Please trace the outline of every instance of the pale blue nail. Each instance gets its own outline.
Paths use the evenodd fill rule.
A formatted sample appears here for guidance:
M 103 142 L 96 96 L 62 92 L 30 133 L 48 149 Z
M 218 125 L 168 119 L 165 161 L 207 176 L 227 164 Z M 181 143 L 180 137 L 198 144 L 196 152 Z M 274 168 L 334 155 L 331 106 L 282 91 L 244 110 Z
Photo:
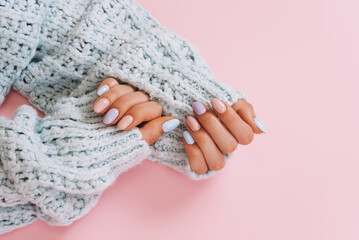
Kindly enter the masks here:
M 261 121 L 259 119 L 255 118 L 254 117 L 254 122 L 256 125 L 262 132 L 266 133 L 267 131 L 265 127 Z
M 108 85 L 104 85 L 97 91 L 97 95 L 100 96 L 104 93 L 108 91 L 110 89 Z
M 168 132 L 174 130 L 180 123 L 181 122 L 177 119 L 173 119 L 171 120 L 170 120 L 166 122 L 162 125 L 162 128 L 164 132 Z
M 183 134 L 184 137 L 186 142 L 187 142 L 187 144 L 191 145 L 195 142 L 191 135 L 188 131 L 184 131 Z

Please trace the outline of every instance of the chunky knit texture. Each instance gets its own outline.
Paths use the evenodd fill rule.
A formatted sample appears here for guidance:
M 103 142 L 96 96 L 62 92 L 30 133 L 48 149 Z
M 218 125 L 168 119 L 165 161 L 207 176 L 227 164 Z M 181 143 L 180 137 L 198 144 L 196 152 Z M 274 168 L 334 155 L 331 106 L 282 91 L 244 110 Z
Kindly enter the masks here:
M 11 86 L 47 115 L 43 119 L 38 117 L 36 111 L 31 106 L 20 106 L 11 121 L 0 117 L 0 234 L 31 223 L 38 218 L 54 225 L 68 225 L 88 212 L 97 202 L 101 194 L 116 178 L 119 174 L 138 164 L 146 158 L 169 166 L 195 180 L 206 178 L 217 172 L 209 171 L 204 175 L 197 175 L 190 168 L 182 140 L 186 117 L 192 114 L 191 103 L 199 101 L 210 106 L 210 100 L 215 96 L 231 104 L 242 98 L 246 99 L 243 93 L 232 89 L 217 80 L 194 46 L 171 31 L 161 26 L 138 4 L 130 0 L 0 0 L 0 105 Z M 166 133 L 150 146 L 144 141 L 138 128 L 127 131 L 120 131 L 116 127 L 103 125 L 101 116 L 93 112 L 92 104 L 96 99 L 96 88 L 105 77 L 115 77 L 121 83 L 128 83 L 148 93 L 151 99 L 163 105 L 163 114 L 181 120 L 180 126 L 172 132 Z

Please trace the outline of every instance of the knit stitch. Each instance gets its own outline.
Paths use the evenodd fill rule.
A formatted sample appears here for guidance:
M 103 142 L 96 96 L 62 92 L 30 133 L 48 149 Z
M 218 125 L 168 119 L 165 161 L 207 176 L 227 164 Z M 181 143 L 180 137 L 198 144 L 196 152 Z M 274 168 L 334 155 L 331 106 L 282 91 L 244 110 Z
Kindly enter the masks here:
M 191 170 L 182 140 L 182 134 L 185 129 L 186 117 L 192 114 L 191 103 L 198 101 L 210 106 L 210 100 L 214 97 L 222 99 L 231 105 L 242 98 L 246 99 L 245 95 L 218 81 L 211 70 L 200 56 L 198 50 L 186 40 L 160 25 L 152 16 L 137 3 L 131 0 L 0 0 L 0 104 L 2 103 L 11 86 L 45 114 L 45 118 L 39 118 L 33 108 L 25 105 L 18 108 L 12 120 L 0 117 L 0 234 L 26 225 L 39 218 L 53 225 L 68 225 L 88 212 L 97 202 L 103 191 L 123 172 L 138 164 L 146 158 L 169 166 L 191 178 L 197 180 L 209 177 L 219 171 L 210 171 L 200 176 Z M 161 136 L 155 143 L 149 146 L 142 138 L 141 133 L 137 127 L 127 131 L 120 131 L 116 127 L 103 125 L 101 116 L 92 111 L 92 103 L 97 99 L 96 88 L 105 77 L 115 77 L 120 83 L 130 84 L 147 93 L 151 100 L 159 102 L 163 108 L 163 114 L 179 119 L 181 123 L 178 128 Z

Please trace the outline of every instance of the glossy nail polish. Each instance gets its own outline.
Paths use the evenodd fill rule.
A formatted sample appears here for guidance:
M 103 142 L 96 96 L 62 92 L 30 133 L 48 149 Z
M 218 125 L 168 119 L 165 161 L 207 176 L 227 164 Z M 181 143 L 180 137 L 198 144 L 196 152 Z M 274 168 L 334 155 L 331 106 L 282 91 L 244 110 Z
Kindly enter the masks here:
M 193 131 L 198 131 L 200 128 L 201 127 L 199 123 L 193 116 L 189 116 L 188 118 L 187 116 L 187 121 L 186 121 L 188 125 L 191 129 Z
M 188 131 L 184 131 L 183 134 L 184 137 L 187 144 L 190 145 L 191 145 L 195 142 L 191 135 Z
M 109 124 L 113 122 L 117 117 L 119 113 L 119 111 L 115 108 L 113 108 L 109 110 L 106 114 L 103 119 L 103 121 L 105 124 Z
M 117 127 L 119 128 L 117 129 L 123 130 L 127 128 L 133 121 L 133 117 L 131 115 L 127 115 L 125 116 L 119 121 Z
M 181 122 L 177 119 L 174 119 L 170 120 L 162 124 L 162 128 L 164 132 L 168 132 L 174 130 L 180 123 Z
M 224 114 L 222 113 L 226 112 L 227 109 L 224 103 L 220 100 L 216 98 L 213 98 L 211 102 L 212 106 L 213 106 L 214 110 L 220 114 Z
M 254 117 L 254 122 L 259 129 L 263 132 L 266 133 L 267 131 L 264 125 L 259 119 L 255 118 Z
M 97 91 L 97 95 L 100 96 L 104 93 L 108 91 L 110 89 L 108 85 L 105 85 L 101 86 L 101 88 Z
M 204 105 L 199 102 L 194 102 L 192 105 L 192 107 L 194 111 L 197 115 L 201 115 L 205 113 L 206 111 L 206 107 L 205 109 Z
M 94 107 L 94 111 L 97 113 L 99 113 L 103 111 L 109 104 L 109 100 L 106 98 L 102 98 L 100 99 L 95 103 Z

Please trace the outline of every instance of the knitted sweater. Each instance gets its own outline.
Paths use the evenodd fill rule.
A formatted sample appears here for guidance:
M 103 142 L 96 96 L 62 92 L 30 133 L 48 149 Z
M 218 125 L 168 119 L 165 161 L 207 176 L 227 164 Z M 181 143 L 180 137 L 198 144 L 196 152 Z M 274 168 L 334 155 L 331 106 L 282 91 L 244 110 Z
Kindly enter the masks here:
M 191 171 L 182 140 L 186 117 L 192 114 L 191 104 L 196 100 L 208 105 L 213 97 L 217 97 L 231 104 L 242 98 L 246 99 L 245 95 L 219 82 L 199 54 L 198 50 L 187 41 L 161 25 L 137 3 L 131 0 L 0 0 L 0 105 L 11 86 L 47 115 L 42 120 L 33 108 L 25 105 L 18 108 L 12 120 L 0 117 L 0 234 L 28 224 L 39 218 L 53 225 L 68 225 L 88 212 L 97 202 L 102 192 L 123 172 L 138 164 L 146 158 L 167 165 L 191 178 L 196 180 L 212 176 L 217 171 L 209 171 L 201 176 Z M 102 117 L 91 110 L 96 97 L 96 88 L 105 77 L 115 77 L 121 83 L 127 83 L 147 92 L 151 100 L 158 101 L 163 107 L 163 114 L 179 119 L 182 123 L 174 131 L 166 133 L 150 146 L 144 141 L 138 127 L 128 131 L 120 131 L 114 126 L 107 126 L 102 123 Z

